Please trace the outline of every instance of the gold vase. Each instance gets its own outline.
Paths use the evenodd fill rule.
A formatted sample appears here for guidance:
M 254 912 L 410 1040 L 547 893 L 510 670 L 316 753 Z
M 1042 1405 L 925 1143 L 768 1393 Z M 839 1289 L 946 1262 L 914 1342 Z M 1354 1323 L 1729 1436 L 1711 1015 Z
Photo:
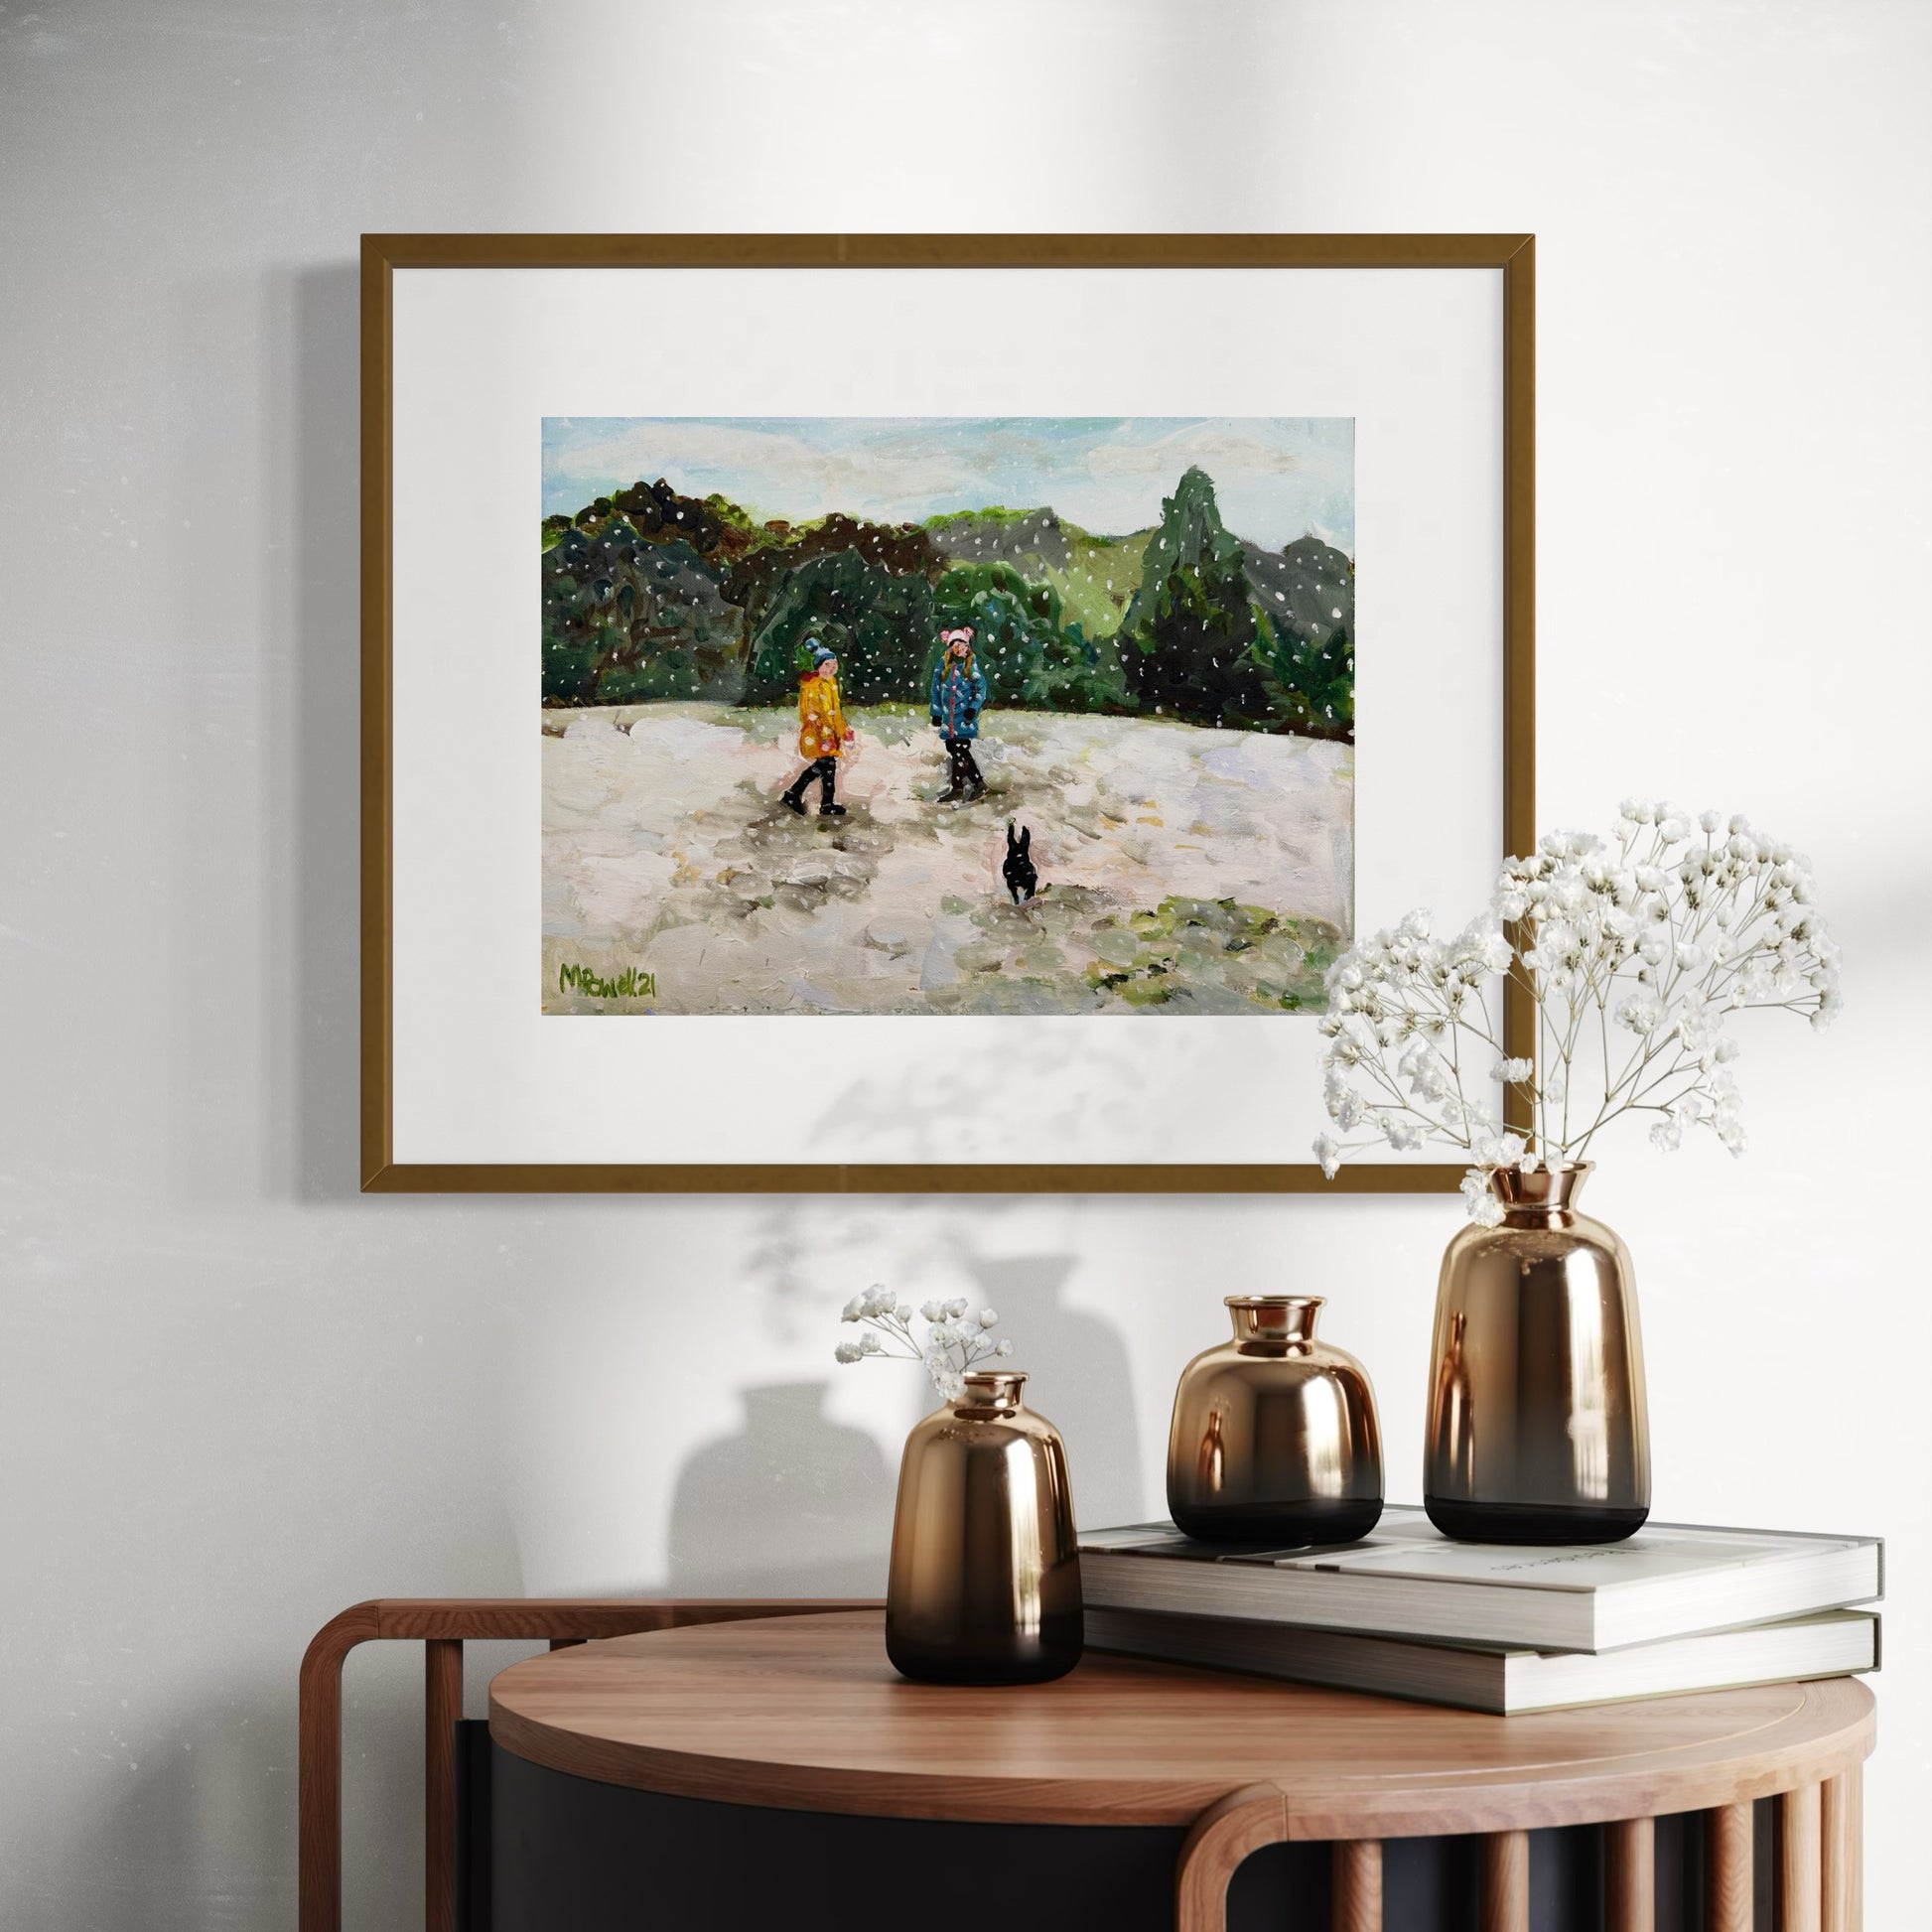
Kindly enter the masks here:
M 1062 1676 L 1080 1659 L 1083 1619 L 1073 1515 L 1064 1447 L 1053 1426 L 1021 1402 L 1024 1372 L 968 1372 L 961 1396 L 920 1421 L 905 1442 L 897 1493 L 888 1586 L 886 1635 L 889 1658 L 902 1676 L 928 1682 L 981 1685 L 1037 1682 Z
M 1432 1521 L 1449 1536 L 1476 1542 L 1541 1544 L 1613 1543 L 1634 1534 L 1649 1513 L 1649 1454 L 1641 1340 L 1631 1257 L 1614 1231 L 1576 1210 L 1590 1163 L 1531 1173 L 1497 1172 L 1491 1181 L 1505 1214 L 1499 1226 L 1467 1226 L 1449 1243 L 1440 1278 L 1426 1436 L 1425 1506 Z
M 1365 1369 L 1351 1355 L 1313 1337 L 1322 1297 L 1226 1297 L 1234 1338 L 1192 1359 L 1177 1385 L 1170 1439 L 1167 1485 L 1170 1514 L 1183 1534 L 1201 1539 L 1286 1545 L 1353 1541 L 1369 1534 L 1384 1506 L 1381 1453 L 1373 1392 Z

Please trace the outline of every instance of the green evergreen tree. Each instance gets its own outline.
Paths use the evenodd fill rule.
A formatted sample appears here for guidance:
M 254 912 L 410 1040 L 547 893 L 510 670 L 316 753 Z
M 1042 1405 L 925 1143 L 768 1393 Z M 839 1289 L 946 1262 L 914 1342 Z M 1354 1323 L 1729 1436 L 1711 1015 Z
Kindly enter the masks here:
M 788 703 L 796 694 L 798 676 L 811 660 L 812 643 L 820 641 L 840 656 L 840 693 L 849 705 L 919 701 L 934 634 L 932 590 L 922 575 L 896 575 L 849 550 L 815 557 L 787 571 L 773 588 L 763 621 L 751 645 L 743 702 L 755 705 Z
M 1141 711 L 1220 727 L 1265 729 L 1277 723 L 1254 647 L 1260 634 L 1250 591 L 1243 545 L 1222 523 L 1210 479 L 1200 468 L 1189 468 L 1163 506 L 1163 519 L 1145 551 L 1142 584 L 1127 609 L 1119 634 L 1122 653 Z
M 1275 715 L 1287 729 L 1312 736 L 1353 740 L 1354 566 L 1346 554 L 1311 534 L 1292 542 L 1279 554 L 1249 549 L 1249 578 L 1256 604 L 1258 655 Z
M 674 698 L 736 699 L 742 686 L 744 654 L 740 614 L 721 596 L 717 580 L 691 545 L 679 539 L 650 542 L 623 515 L 614 515 L 588 528 L 572 524 L 543 552 L 543 700 L 551 704 L 613 704 Z

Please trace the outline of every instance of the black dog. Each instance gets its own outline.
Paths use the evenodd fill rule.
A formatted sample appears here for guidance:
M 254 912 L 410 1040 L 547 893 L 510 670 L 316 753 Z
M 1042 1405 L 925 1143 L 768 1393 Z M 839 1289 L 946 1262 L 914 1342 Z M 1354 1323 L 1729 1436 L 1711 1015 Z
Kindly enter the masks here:
M 1015 903 L 1035 898 L 1037 884 L 1037 872 L 1030 856 L 1031 828 L 1021 828 L 1016 840 L 1014 825 L 1010 820 L 1007 833 L 1007 852 L 1002 868 L 1003 878 Z

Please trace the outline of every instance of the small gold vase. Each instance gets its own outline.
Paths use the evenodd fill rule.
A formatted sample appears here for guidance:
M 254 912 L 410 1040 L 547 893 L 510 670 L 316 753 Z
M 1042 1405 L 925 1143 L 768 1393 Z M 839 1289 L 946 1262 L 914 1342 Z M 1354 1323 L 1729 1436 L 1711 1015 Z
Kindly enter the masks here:
M 1353 1356 L 1313 1337 L 1322 1297 L 1226 1297 L 1234 1338 L 1192 1359 L 1177 1385 L 1170 1439 L 1167 1487 L 1170 1513 L 1182 1534 L 1199 1539 L 1285 1545 L 1355 1541 L 1372 1531 L 1384 1507 L 1381 1450 L 1373 1393 L 1366 1371 Z
M 1439 1530 L 1462 1541 L 1530 1544 L 1607 1544 L 1633 1535 L 1649 1514 L 1650 1487 L 1645 1383 L 1633 1270 L 1628 1252 L 1614 1231 L 1576 1210 L 1591 1163 L 1526 1173 L 1499 1171 L 1490 1177 L 1505 1214 L 1498 1226 L 1467 1226 L 1448 1245 L 1440 1280 L 1426 1435 L 1425 1508 Z
M 1041 1682 L 1071 1671 L 1083 1649 L 1083 1615 L 1070 1489 L 1063 1444 L 1052 1425 L 1021 1402 L 1025 1372 L 974 1371 L 965 1375 L 962 1395 L 916 1424 L 905 1444 L 897 1501 L 888 1586 L 886 1632 L 888 1656 L 901 1675 L 925 1682 L 984 1685 Z

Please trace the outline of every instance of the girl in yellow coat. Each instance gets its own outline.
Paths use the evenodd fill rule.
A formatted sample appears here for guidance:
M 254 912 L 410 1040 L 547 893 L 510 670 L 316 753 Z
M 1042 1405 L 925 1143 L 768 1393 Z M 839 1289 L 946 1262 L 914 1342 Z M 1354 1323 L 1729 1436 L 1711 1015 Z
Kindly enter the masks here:
M 815 778 L 820 786 L 819 816 L 845 816 L 847 808 L 833 799 L 839 759 L 856 734 L 844 722 L 837 683 L 838 659 L 830 649 L 820 644 L 813 649 L 813 667 L 801 681 L 798 704 L 800 725 L 798 754 L 809 761 L 780 801 L 796 815 L 805 815 L 804 793 Z

